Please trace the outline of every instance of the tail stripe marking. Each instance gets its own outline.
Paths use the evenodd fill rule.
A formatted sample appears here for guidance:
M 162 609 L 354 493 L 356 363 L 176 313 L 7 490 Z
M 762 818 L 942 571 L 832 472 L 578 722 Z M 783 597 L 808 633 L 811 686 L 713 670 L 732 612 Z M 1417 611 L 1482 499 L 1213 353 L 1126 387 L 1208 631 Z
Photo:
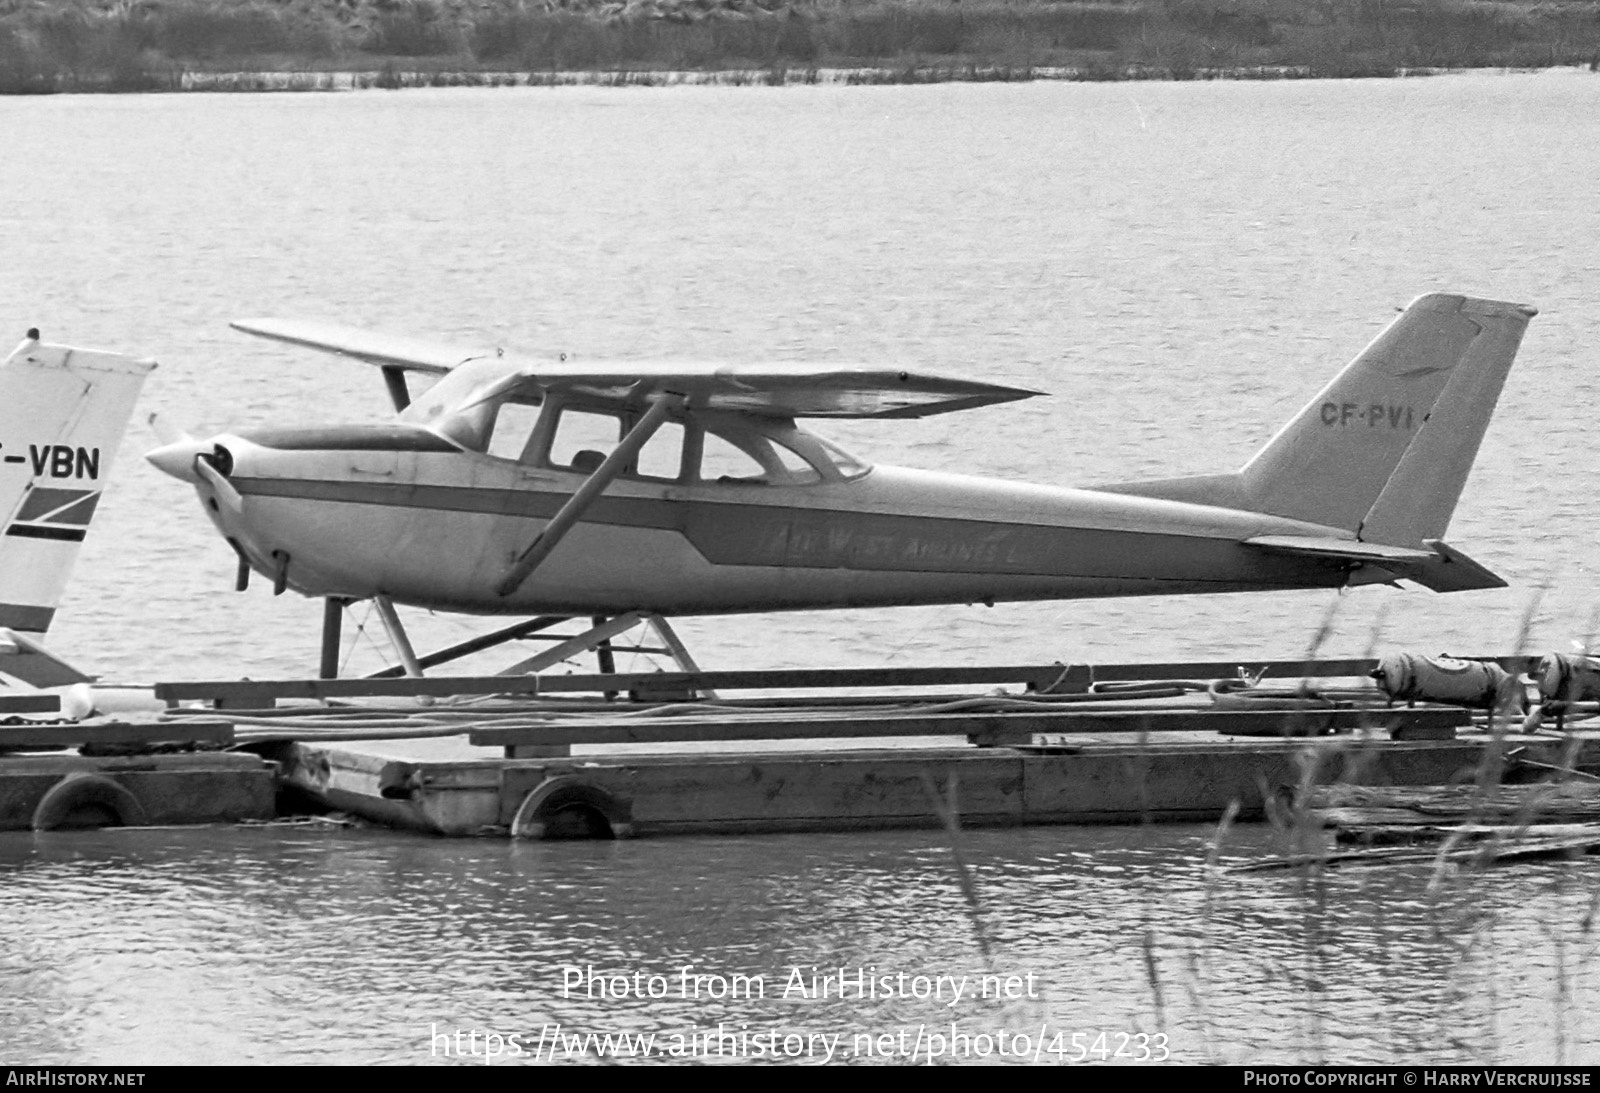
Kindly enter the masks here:
M 0 627 L 23 631 L 42 633 L 47 631 L 55 613 L 55 608 L 42 607 L 0 602 Z
M 46 525 L 14 524 L 5 531 L 7 536 L 47 539 L 78 542 L 85 538 L 86 530 L 81 528 L 59 528 Z
M 53 523 L 87 526 L 98 502 L 99 491 L 34 488 L 28 495 L 16 517 L 20 521 L 46 520 Z

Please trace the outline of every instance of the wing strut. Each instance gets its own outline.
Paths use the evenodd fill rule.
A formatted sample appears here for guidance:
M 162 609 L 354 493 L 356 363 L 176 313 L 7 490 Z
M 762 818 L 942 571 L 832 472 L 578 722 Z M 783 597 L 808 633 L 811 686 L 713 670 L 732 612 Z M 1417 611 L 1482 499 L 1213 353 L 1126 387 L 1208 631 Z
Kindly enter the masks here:
M 382 368 L 382 374 L 392 402 L 397 413 L 404 411 L 410 404 L 411 398 L 404 368 L 385 364 Z
M 657 398 L 614 449 L 574 493 L 527 548 L 517 558 L 496 590 L 497 596 L 507 597 L 515 593 L 607 487 L 635 457 L 672 411 L 682 406 L 686 400 L 681 395 L 665 394 Z

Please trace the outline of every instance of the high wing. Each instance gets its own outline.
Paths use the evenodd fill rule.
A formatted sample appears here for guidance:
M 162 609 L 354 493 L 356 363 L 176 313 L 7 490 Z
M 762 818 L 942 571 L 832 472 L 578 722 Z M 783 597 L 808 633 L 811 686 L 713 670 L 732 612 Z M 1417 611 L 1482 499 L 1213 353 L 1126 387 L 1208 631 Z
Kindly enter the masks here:
M 340 324 L 313 320 L 261 319 L 236 320 L 230 324 L 233 328 L 250 334 L 353 358 L 372 364 L 441 376 L 467 359 L 496 356 L 496 350 L 463 350 L 458 347 L 427 340 L 364 330 Z
M 536 401 L 552 391 L 572 394 L 605 403 L 638 404 L 657 391 L 684 396 L 692 409 L 730 411 L 773 417 L 872 418 L 921 417 L 1037 396 L 1042 392 L 881 366 L 838 364 L 757 363 L 740 365 L 666 361 L 578 361 L 456 349 L 428 341 L 365 331 L 336 324 L 301 320 L 251 319 L 230 324 L 243 332 L 346 356 L 385 367 L 439 375 L 473 360 L 471 389 L 521 401 Z M 466 390 L 460 392 L 463 404 L 473 400 Z

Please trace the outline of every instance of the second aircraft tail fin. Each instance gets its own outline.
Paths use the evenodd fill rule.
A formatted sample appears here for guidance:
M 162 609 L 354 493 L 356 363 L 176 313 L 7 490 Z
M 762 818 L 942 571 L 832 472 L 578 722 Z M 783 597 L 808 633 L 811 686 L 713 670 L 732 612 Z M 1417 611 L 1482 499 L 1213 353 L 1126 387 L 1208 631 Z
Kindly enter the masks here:
M 118 354 L 41 343 L 35 330 L 0 366 L 0 627 L 37 635 L 48 629 L 96 507 L 143 382 L 155 363 Z

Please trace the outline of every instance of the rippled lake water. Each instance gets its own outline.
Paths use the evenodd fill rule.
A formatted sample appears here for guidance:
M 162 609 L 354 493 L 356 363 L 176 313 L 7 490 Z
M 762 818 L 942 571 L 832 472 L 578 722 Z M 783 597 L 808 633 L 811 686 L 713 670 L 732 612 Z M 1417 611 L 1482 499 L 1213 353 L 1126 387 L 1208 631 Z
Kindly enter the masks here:
M 58 340 L 136 351 L 161 360 L 143 401 L 188 428 L 379 418 L 386 398 L 372 369 L 233 335 L 228 319 L 263 314 L 318 317 L 437 337 L 599 355 L 891 360 L 1044 389 L 1054 397 L 931 420 L 824 429 L 862 455 L 884 462 L 1068 484 L 1235 468 L 1415 294 L 1453 289 L 1540 306 L 1451 529 L 1450 540 L 1513 582 L 1509 590 L 1448 596 L 1398 589 L 685 620 L 680 628 L 703 663 L 715 668 L 1295 656 L 1326 621 L 1325 654 L 1564 649 L 1596 630 L 1595 480 L 1590 457 L 1600 285 L 1600 78 L 1554 72 L 1394 81 L 897 87 L 452 90 L 300 96 L 97 96 L 0 100 L 0 314 Z M 1140 828 L 969 833 L 974 902 L 965 897 L 943 835 L 892 833 L 533 846 L 303 830 L 0 834 L 0 1061 L 422 1061 L 433 1029 L 689 1032 L 730 1022 L 823 1035 L 937 1029 L 1163 1034 L 1178 1061 L 1600 1060 L 1581 1016 L 1596 1003 L 1592 936 L 1579 925 L 1598 883 L 1593 864 L 1524 866 L 1459 877 L 1393 869 L 1305 882 L 1208 872 L 1205 830 Z M 311 673 L 319 608 L 297 597 L 231 593 L 233 560 L 185 490 L 137 458 L 155 438 L 133 429 L 50 642 L 63 654 L 117 680 Z M 926 974 L 1036 974 L 1041 996 L 942 1007 L 940 1002 L 562 998 L 560 968 L 593 965 L 617 974 L 697 968 L 774 979 L 812 965 Z M 416 617 L 419 633 L 454 639 L 467 622 Z M 371 669 L 382 652 L 357 634 L 348 670 Z M 1229 853 L 1259 852 L 1272 834 L 1238 831 Z
M 960 841 L 976 900 L 965 896 L 945 837 L 913 832 L 552 844 L 436 840 L 379 832 L 180 830 L 0 837 L 0 914 L 9 936 L 0 954 L 0 1060 L 7 1062 L 423 1062 L 455 1060 L 433 1039 L 441 1030 L 489 1033 L 532 1046 L 540 1034 L 654 1034 L 663 1042 L 718 1030 L 831 1038 L 842 1061 L 906 1061 L 920 1033 L 924 1060 L 935 1035 L 990 1036 L 989 1061 L 1002 1061 L 1000 1032 L 1044 1044 L 1041 1060 L 1131 1061 L 1133 1035 L 1177 1062 L 1519 1063 L 1600 1060 L 1588 1015 L 1600 1000 L 1593 933 L 1577 925 L 1592 908 L 1597 878 L 1593 865 L 1515 866 L 1462 877 L 1418 865 L 1331 873 L 1322 885 L 1293 874 L 1231 874 L 1208 868 L 1210 829 L 1180 826 L 966 832 Z M 1260 826 L 1229 832 L 1217 862 L 1245 861 L 1278 847 L 1272 831 Z M 966 977 L 966 994 L 919 997 L 915 977 Z M 818 977 L 844 972 L 847 990 L 822 996 Z M 998 976 L 992 998 L 979 995 L 984 976 Z M 762 984 L 738 993 L 733 977 Z M 570 1057 L 594 1061 L 593 1044 Z M 861 998 L 856 977 L 877 985 Z

